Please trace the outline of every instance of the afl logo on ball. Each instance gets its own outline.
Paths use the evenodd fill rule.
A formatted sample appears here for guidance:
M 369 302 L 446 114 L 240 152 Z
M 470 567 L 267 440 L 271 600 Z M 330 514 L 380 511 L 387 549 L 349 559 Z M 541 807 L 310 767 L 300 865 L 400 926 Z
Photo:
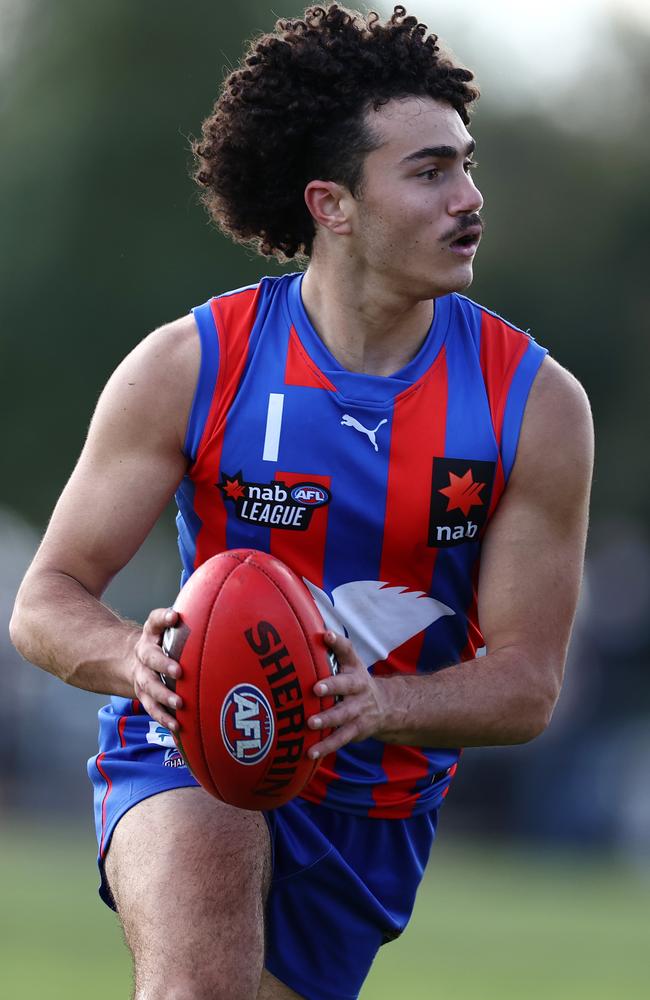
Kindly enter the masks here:
M 224 744 L 231 756 L 238 762 L 246 765 L 257 764 L 267 756 L 273 742 L 274 732 L 274 717 L 268 701 L 258 688 L 250 684 L 239 684 L 228 693 L 223 703 L 220 722 L 221 733 Z

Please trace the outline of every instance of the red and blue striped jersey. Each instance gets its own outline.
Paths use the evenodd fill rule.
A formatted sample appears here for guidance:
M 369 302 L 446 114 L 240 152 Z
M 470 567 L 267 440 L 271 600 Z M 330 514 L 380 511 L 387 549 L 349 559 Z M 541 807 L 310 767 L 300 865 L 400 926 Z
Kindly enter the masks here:
M 433 323 L 417 355 L 396 374 L 385 377 L 344 371 L 313 329 L 301 300 L 301 274 L 263 279 L 259 284 L 215 297 L 194 310 L 202 346 L 202 361 L 185 444 L 190 467 L 177 492 L 179 541 L 184 580 L 206 559 L 229 548 L 250 547 L 275 554 L 307 582 L 328 626 L 349 635 L 361 659 L 375 675 L 431 672 L 474 657 L 483 645 L 477 614 L 477 585 L 481 540 L 511 472 L 528 392 L 546 352 L 529 336 L 463 296 L 454 293 L 436 300 Z M 371 739 L 349 745 L 324 760 L 303 797 L 343 810 L 374 817 L 405 817 L 439 805 L 448 788 L 461 750 L 391 745 Z

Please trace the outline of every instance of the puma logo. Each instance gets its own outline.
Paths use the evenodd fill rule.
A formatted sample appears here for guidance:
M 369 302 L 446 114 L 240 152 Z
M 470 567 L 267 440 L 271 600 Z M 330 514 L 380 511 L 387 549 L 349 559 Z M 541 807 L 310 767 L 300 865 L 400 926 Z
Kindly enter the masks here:
M 351 426 L 368 437 L 375 451 L 378 452 L 378 446 L 376 440 L 376 434 L 378 430 L 383 424 L 387 423 L 387 417 L 381 420 L 374 429 L 369 429 L 364 426 L 357 420 L 348 414 L 344 414 L 341 420 L 341 425 L 346 426 Z

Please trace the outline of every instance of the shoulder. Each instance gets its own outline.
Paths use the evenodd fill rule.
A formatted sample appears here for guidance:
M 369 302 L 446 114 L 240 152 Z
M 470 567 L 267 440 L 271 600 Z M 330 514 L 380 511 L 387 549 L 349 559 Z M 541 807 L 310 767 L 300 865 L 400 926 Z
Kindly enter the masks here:
M 528 330 L 524 330 L 495 312 L 460 294 L 454 294 L 456 315 L 462 317 L 462 325 L 470 331 L 477 352 L 492 404 L 496 404 L 503 389 L 509 385 L 509 380 L 525 357 L 524 373 L 530 368 L 530 375 L 534 374 L 546 352 L 545 348 L 539 345 Z
M 189 314 L 164 325 L 150 333 L 127 355 L 111 376 L 100 398 L 95 417 L 118 422 L 125 433 L 131 427 L 133 435 L 149 430 L 151 435 L 174 436 L 182 446 L 189 412 L 196 386 L 200 364 L 200 344 L 197 327 L 193 315 Z
M 177 381 L 179 377 L 196 374 L 200 353 L 200 347 L 196 321 L 191 313 L 158 328 L 143 339 L 127 356 L 117 370 L 123 369 L 139 376 L 142 385 L 147 384 L 155 379 L 160 388 L 160 379 L 166 387 L 171 388 Z
M 548 355 L 542 363 L 532 386 L 525 410 L 518 451 L 512 478 L 513 484 L 525 480 L 536 484 L 535 488 L 541 491 L 572 492 L 571 485 L 579 490 L 590 483 L 593 463 L 593 423 L 590 404 L 584 388 L 572 374 Z
M 552 438 L 569 437 L 583 438 L 592 436 L 593 424 L 590 403 L 585 390 L 578 379 L 551 357 L 546 356 L 540 367 L 531 390 L 523 422 L 529 425 L 529 432 L 546 435 Z

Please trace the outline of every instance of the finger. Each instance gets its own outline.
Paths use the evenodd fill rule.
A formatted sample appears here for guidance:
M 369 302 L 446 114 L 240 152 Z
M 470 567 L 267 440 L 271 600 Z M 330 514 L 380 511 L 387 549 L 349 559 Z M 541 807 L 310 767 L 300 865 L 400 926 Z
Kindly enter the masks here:
M 146 698 L 139 699 L 146 713 L 159 724 L 175 734 L 180 731 L 180 727 L 178 721 L 153 701 L 145 697 Z
M 147 714 L 174 733 L 179 731 L 179 724 L 175 716 L 176 709 L 182 707 L 182 700 L 162 684 L 155 674 L 150 677 L 139 675 L 140 683 L 134 678 L 134 687 L 136 696 Z
M 368 672 L 361 661 L 355 655 L 355 663 L 346 663 L 337 673 L 325 680 L 316 681 L 313 688 L 313 693 L 322 699 L 325 695 L 334 695 L 341 698 L 351 694 L 359 694 L 368 687 Z
M 144 625 L 143 630 L 144 634 L 158 637 L 162 635 L 167 628 L 178 623 L 179 617 L 178 613 L 172 608 L 165 608 L 163 609 L 154 609 L 149 615 Z
M 321 729 L 326 730 L 332 728 L 337 728 L 359 717 L 360 713 L 358 699 L 343 699 L 330 709 L 315 714 L 307 719 L 308 728 L 317 730 Z
M 324 681 L 318 681 L 314 686 L 313 691 L 318 697 L 331 696 L 343 697 L 362 693 L 368 685 L 368 674 L 364 667 L 359 668 L 348 668 L 348 672 L 338 674 Z
M 143 670 L 138 673 L 135 679 L 135 689 L 139 699 L 143 704 L 145 699 L 165 710 L 171 709 L 176 711 L 182 707 L 183 702 L 180 696 L 166 687 L 158 675 L 152 672 Z
M 150 641 L 146 643 L 142 643 L 137 647 L 136 652 L 138 659 L 147 669 L 157 674 L 164 673 L 177 680 L 182 674 L 182 670 L 178 662 L 164 653 L 160 646 Z
M 338 750 L 350 742 L 357 741 L 363 738 L 363 733 L 358 719 L 337 729 L 324 740 L 317 744 L 308 751 L 308 755 L 310 759 L 321 759 L 329 754 Z
M 355 665 L 360 663 L 359 659 L 350 640 L 343 636 L 335 633 L 330 629 L 324 633 L 325 642 L 334 653 L 341 669 L 347 665 Z

